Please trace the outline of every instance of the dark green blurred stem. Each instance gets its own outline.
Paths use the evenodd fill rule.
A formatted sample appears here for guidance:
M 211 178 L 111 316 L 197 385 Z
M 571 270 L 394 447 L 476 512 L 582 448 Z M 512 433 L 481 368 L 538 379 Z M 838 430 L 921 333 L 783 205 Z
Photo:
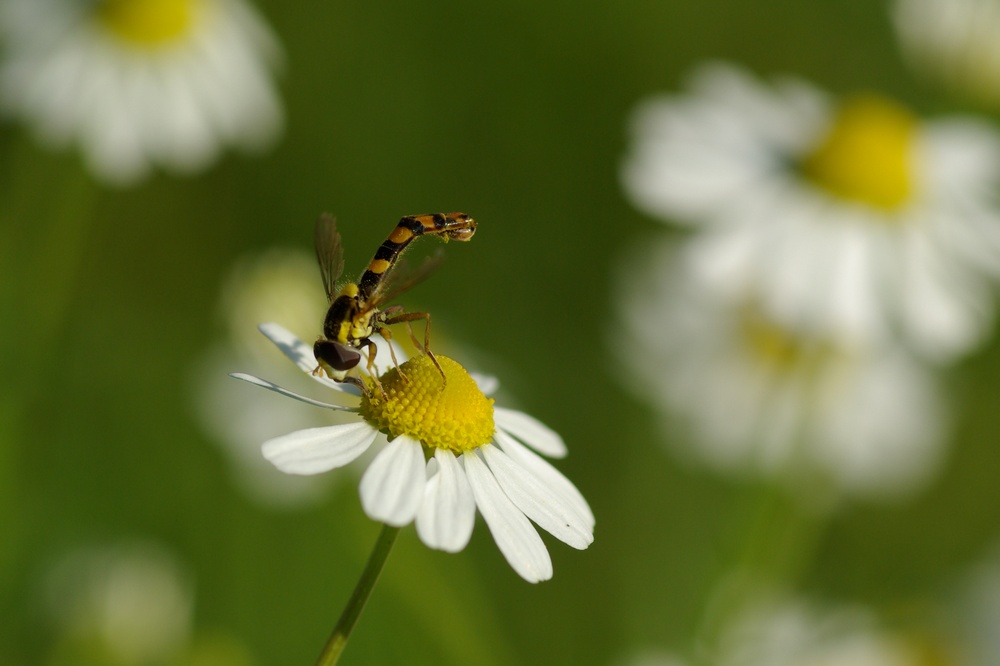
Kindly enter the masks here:
M 0 307 L 7 322 L 17 322 L 17 343 L 3 350 L 5 371 L 18 375 L 19 394 L 26 397 L 38 386 L 49 382 L 64 354 L 55 352 L 56 343 L 67 328 L 67 317 L 77 291 L 100 190 L 86 172 L 76 164 L 41 154 L 25 137 L 14 141 L 8 167 L 10 177 L 0 202 L 0 264 L 3 268 L 3 284 L 0 288 Z
M 67 314 L 72 304 L 94 216 L 93 211 L 99 190 L 87 174 L 74 163 L 43 154 L 24 133 L 7 137 L 0 158 L 0 318 L 7 327 L 7 344 L 0 346 L 0 363 L 6 380 L 0 387 L 0 520 L 8 548 L 0 548 L 0 598 L 11 581 L 6 577 L 18 555 L 24 514 L 15 509 L 15 499 L 22 501 L 27 490 L 20 486 L 19 455 L 31 435 L 30 408 L 42 398 L 62 370 L 60 366 L 79 350 L 57 344 L 67 325 Z
M 744 539 L 740 565 L 742 569 L 757 576 L 764 582 L 776 586 L 791 584 L 799 579 L 811 561 L 816 544 L 826 522 L 826 514 L 817 507 L 805 507 L 788 494 L 787 488 L 771 485 L 762 492 L 753 523 Z
M 382 529 L 362 574 L 352 594 L 326 644 L 317 662 L 317 666 L 330 666 L 337 663 L 346 645 L 352 631 L 382 571 L 401 528 L 383 525 Z
M 788 487 L 779 483 L 766 483 L 755 490 L 754 508 L 740 536 L 732 558 L 715 582 L 715 588 L 708 593 L 708 605 L 695 649 L 706 658 L 706 663 L 714 663 L 721 638 L 729 626 L 755 601 L 772 593 L 780 594 L 792 590 L 810 565 L 827 523 L 828 513 L 817 506 L 803 506 L 789 491 Z

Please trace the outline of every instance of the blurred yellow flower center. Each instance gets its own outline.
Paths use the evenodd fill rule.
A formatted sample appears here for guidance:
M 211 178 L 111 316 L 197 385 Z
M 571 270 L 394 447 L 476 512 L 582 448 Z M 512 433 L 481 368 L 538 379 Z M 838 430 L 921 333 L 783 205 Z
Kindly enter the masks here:
M 742 338 L 752 358 L 772 371 L 784 372 L 816 369 L 836 355 L 836 351 L 832 344 L 798 335 L 766 317 L 754 307 L 745 307 L 739 321 Z
M 102 0 L 97 7 L 97 15 L 101 23 L 114 34 L 123 40 L 142 46 L 159 46 L 177 39 L 188 32 L 193 18 L 195 0 Z
M 360 408 L 362 416 L 379 429 L 388 432 L 391 439 L 404 434 L 419 440 L 426 446 L 433 449 L 447 449 L 457 453 L 474 449 L 489 442 L 494 432 L 493 400 L 486 397 L 466 370 L 452 359 L 436 355 L 447 380 L 445 384 L 440 372 L 428 356 L 420 354 L 401 365 L 405 381 L 397 369 L 391 369 L 380 378 L 386 399 L 375 389 L 370 397 L 363 397 Z
M 886 210 L 898 209 L 909 200 L 913 187 L 913 150 L 917 124 L 916 118 L 905 109 L 888 100 L 866 95 L 847 102 L 841 107 L 829 132 L 811 154 L 807 155 L 801 164 L 804 173 L 814 184 L 836 196 Z

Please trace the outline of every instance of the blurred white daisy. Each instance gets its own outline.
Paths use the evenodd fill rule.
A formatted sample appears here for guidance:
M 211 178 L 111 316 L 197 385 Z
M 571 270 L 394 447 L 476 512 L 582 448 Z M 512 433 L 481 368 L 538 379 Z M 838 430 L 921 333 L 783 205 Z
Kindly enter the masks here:
M 528 447 L 553 458 L 566 455 L 565 443 L 555 432 L 525 413 L 493 406 L 474 379 L 456 361 L 437 355 L 447 381 L 443 384 L 438 370 L 427 356 L 419 355 L 401 365 L 406 381 L 395 368 L 380 377 L 385 397 L 377 391 L 360 398 L 348 395 L 344 384 L 310 374 L 316 365 L 311 347 L 277 324 L 265 324 L 259 329 L 307 374 L 354 403 L 349 406 L 323 403 L 291 392 L 265 380 L 241 373 L 233 376 L 312 405 L 353 415 L 347 424 L 302 430 L 266 441 L 263 446 L 263 455 L 282 471 L 292 474 L 317 474 L 346 465 L 374 446 L 379 449 L 360 481 L 360 498 L 367 516 L 395 527 L 415 522 L 419 538 L 429 547 L 450 552 L 462 551 L 471 537 L 476 509 L 482 514 L 499 548 L 513 569 L 529 583 L 551 578 L 552 566 L 548 551 L 529 519 L 572 547 L 584 550 L 593 540 L 594 517 L 585 499 L 568 479 Z
M 271 75 L 281 56 L 280 47 L 258 13 L 242 0 L 3 0 L 0 4 L 0 31 L 7 50 L 0 66 L 0 110 L 28 121 L 46 143 L 59 147 L 78 141 L 90 167 L 101 179 L 118 184 L 134 183 L 155 164 L 180 172 L 191 172 L 206 167 L 226 143 L 246 150 L 267 147 L 279 135 L 284 115 Z
M 716 666 L 964 666 L 968 662 L 956 660 L 954 654 L 924 636 L 901 634 L 889 631 L 870 610 L 860 606 L 827 604 L 794 597 L 774 596 L 754 600 L 738 611 L 721 632 L 716 644 L 699 646 L 697 658 L 687 663 L 672 653 L 651 651 L 622 661 L 623 666 L 684 666 L 688 664 L 708 664 Z
M 995 107 L 1000 107 L 1000 0 L 896 0 L 893 6 L 893 20 L 904 51 L 916 70 L 948 89 L 974 100 Z
M 950 606 L 953 615 L 952 622 L 957 636 L 968 655 L 967 664 L 979 666 L 1000 666 L 1000 547 L 994 546 L 992 552 L 966 575 L 957 596 Z
M 750 287 L 766 312 L 785 324 L 822 335 L 867 340 L 902 339 L 923 354 L 939 360 L 965 351 L 982 338 L 993 316 L 992 283 L 1000 272 L 1000 218 L 996 205 L 996 188 L 1000 180 L 1000 139 L 990 128 L 967 120 L 922 121 L 891 101 L 867 95 L 836 103 L 804 82 L 784 79 L 766 87 L 733 67 L 717 65 L 701 68 L 686 95 L 649 100 L 635 113 L 632 151 L 623 168 L 623 184 L 637 206 L 655 216 L 699 226 L 703 232 L 694 237 L 694 269 L 719 288 L 736 295 Z
M 46 603 L 61 633 L 53 663 L 77 663 L 81 653 L 94 652 L 107 654 L 106 663 L 134 665 L 162 663 L 178 657 L 190 642 L 192 630 L 193 584 L 174 558 L 157 545 L 137 542 L 102 548 L 90 548 L 70 553 L 52 569 L 46 582 Z
M 297 427 L 331 425 L 345 420 L 341 414 L 327 410 L 316 410 L 291 401 L 276 403 L 266 393 L 246 391 L 226 375 L 233 368 L 242 368 L 253 374 L 267 376 L 284 385 L 299 379 L 299 373 L 256 330 L 256 322 L 276 319 L 287 323 L 290 329 L 303 336 L 318 330 L 327 301 L 313 255 L 291 249 L 272 249 L 258 255 L 244 257 L 229 271 L 221 290 L 219 308 L 225 335 L 223 340 L 201 359 L 195 369 L 193 394 L 200 421 L 225 454 L 237 486 L 252 500 L 273 508 L 298 508 L 320 502 L 335 483 L 333 477 L 306 477 L 283 474 L 260 456 L 260 440 L 287 432 Z M 378 363 L 390 357 L 386 352 L 375 357 Z
M 751 295 L 735 299 L 704 284 L 684 263 L 688 258 L 663 241 L 649 244 L 628 258 L 619 287 L 619 321 L 612 339 L 626 369 L 622 379 L 669 419 L 676 416 L 687 427 L 690 438 L 669 438 L 676 451 L 723 471 L 766 475 L 801 484 L 801 491 L 821 494 L 827 487 L 836 494 L 891 495 L 914 489 L 934 471 L 940 458 L 943 410 L 931 379 L 922 367 L 896 346 L 872 346 L 795 330 L 768 317 Z
M 56 629 L 45 663 L 82 665 L 147 666 L 155 664 L 211 664 L 215 666 L 248 666 L 252 660 L 247 648 L 234 638 L 223 633 L 199 634 L 193 626 L 194 584 L 184 567 L 164 548 L 152 542 L 121 542 L 110 546 L 86 548 L 67 553 L 47 574 L 43 598 Z
M 806 664 L 828 666 L 916 666 L 936 662 L 924 661 L 923 647 L 884 631 L 870 611 L 860 607 L 845 607 L 806 602 L 800 599 L 776 599 L 751 604 L 732 625 L 726 629 L 711 663 L 721 666 L 802 666 Z

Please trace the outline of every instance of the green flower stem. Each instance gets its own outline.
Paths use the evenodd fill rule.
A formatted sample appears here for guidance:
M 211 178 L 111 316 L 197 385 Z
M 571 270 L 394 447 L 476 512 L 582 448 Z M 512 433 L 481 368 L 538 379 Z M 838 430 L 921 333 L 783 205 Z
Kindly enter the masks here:
M 825 532 L 829 517 L 821 508 L 800 505 L 789 493 L 787 486 L 775 482 L 762 484 L 755 489 L 756 497 L 732 560 L 728 561 L 715 581 L 710 603 L 699 632 L 696 648 L 713 655 L 724 632 L 760 594 L 781 593 L 793 588 L 811 564 L 817 547 Z
M 401 528 L 384 524 L 366 565 L 352 594 L 329 638 L 317 662 L 317 666 L 331 666 L 337 663 L 346 645 L 352 631 L 380 575 Z
M 72 329 L 67 320 L 76 297 L 100 191 L 86 173 L 68 159 L 53 158 L 38 150 L 32 138 L 23 130 L 0 138 L 0 318 L 11 330 L 9 343 L 0 347 L 0 364 L 6 380 L 0 388 L 0 523 L 4 528 L 4 547 L 0 549 L 0 598 L 11 598 L 11 591 L 19 584 L 16 563 L 23 560 L 27 525 L 31 522 L 19 508 L 30 494 L 21 458 L 38 436 L 37 424 L 31 419 L 32 409 L 42 401 L 51 402 L 48 392 L 53 377 L 62 374 L 68 344 L 58 344 L 60 334 Z

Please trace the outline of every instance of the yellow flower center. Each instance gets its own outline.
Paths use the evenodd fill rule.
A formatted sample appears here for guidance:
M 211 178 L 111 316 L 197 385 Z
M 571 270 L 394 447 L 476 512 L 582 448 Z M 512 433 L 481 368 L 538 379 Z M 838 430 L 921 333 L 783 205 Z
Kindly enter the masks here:
M 800 372 L 815 372 L 842 352 L 826 341 L 812 339 L 799 335 L 764 316 L 761 312 L 752 306 L 747 306 L 743 311 L 739 321 L 741 336 L 751 357 L 763 366 L 776 373 Z
M 175 41 L 188 32 L 194 18 L 196 0 L 102 0 L 97 7 L 97 17 L 101 24 L 115 35 L 123 40 L 140 46 L 154 47 Z
M 917 121 L 907 110 L 888 100 L 872 96 L 863 96 L 847 102 L 840 109 L 829 133 L 801 163 L 804 174 L 818 187 L 838 197 L 864 203 L 883 210 L 898 209 L 910 199 L 914 177 L 912 163 Z
M 493 400 L 486 397 L 466 370 L 453 359 L 436 355 L 447 382 L 427 355 L 419 355 L 403 363 L 399 370 L 393 368 L 379 378 L 386 395 L 385 400 L 378 390 L 373 390 L 371 396 L 362 398 L 360 409 L 363 417 L 392 438 L 405 434 L 419 440 L 430 449 L 446 449 L 459 453 L 474 449 L 489 442 L 494 433 Z M 405 380 L 400 375 L 400 369 L 405 376 Z

